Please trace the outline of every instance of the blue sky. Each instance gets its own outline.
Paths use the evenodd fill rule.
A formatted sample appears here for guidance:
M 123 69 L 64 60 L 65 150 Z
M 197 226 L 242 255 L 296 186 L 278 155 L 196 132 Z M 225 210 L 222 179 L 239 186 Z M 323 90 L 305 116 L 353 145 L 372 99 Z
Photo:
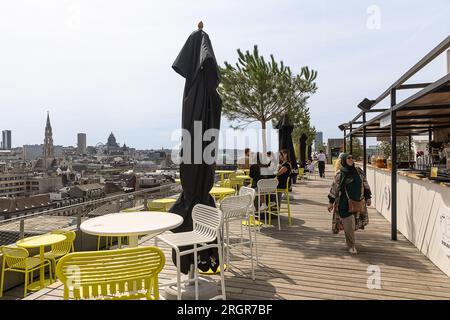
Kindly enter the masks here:
M 356 106 L 364 97 L 375 98 L 402 74 L 450 33 L 450 3 L 446 1 L 290 1 L 286 0 L 270 1 L 206 1 L 200 0 L 178 1 L 104 1 L 92 0 L 86 1 L 58 0 L 26 1 L 0 1 L 0 37 L 2 49 L 0 53 L 0 129 L 12 129 L 14 146 L 43 142 L 46 112 L 50 111 L 55 144 L 75 145 L 77 132 L 86 132 L 88 146 L 105 141 L 112 130 L 119 142 L 139 148 L 171 147 L 175 144 L 171 139 L 172 131 L 179 128 L 181 120 L 181 100 L 184 80 L 170 68 L 188 35 L 196 28 L 197 21 L 204 20 L 204 30 L 209 33 L 219 63 L 236 61 L 236 48 L 250 49 L 257 43 L 263 55 L 273 54 L 297 72 L 304 64 L 318 71 L 318 92 L 310 100 L 312 123 L 328 138 L 341 136 L 337 125 L 352 118 L 357 112 Z M 421 81 L 434 81 L 446 73 L 444 56 L 440 58 L 412 80 Z M 379 29 L 369 28 L 373 14 L 372 7 L 379 11 Z M 223 118 L 222 126 L 227 129 L 228 123 Z

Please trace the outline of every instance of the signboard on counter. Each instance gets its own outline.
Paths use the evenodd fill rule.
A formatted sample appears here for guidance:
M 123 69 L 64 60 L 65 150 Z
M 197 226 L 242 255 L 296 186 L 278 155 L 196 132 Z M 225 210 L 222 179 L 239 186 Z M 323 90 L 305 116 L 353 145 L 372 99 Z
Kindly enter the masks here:
M 431 167 L 430 177 L 432 178 L 436 178 L 438 175 L 438 167 Z
M 444 251 L 446 255 L 450 256 L 450 208 L 446 207 L 442 207 L 440 210 L 439 215 L 440 219 L 441 247 L 443 251 Z

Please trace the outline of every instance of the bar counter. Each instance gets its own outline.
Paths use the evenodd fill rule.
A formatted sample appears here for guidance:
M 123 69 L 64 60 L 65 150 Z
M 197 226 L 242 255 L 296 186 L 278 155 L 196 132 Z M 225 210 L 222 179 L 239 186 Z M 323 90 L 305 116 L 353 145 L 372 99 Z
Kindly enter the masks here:
M 397 230 L 402 234 L 447 275 L 450 276 L 450 188 L 448 184 L 433 181 L 410 172 L 397 170 Z M 372 206 L 389 221 L 391 221 L 391 170 L 367 165 L 367 179 L 372 191 Z

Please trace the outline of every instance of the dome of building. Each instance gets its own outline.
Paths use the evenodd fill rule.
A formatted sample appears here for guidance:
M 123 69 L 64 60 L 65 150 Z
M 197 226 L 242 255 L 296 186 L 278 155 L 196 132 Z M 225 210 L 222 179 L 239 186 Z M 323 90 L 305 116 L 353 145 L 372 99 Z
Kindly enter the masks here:
M 108 138 L 107 145 L 109 147 L 118 147 L 118 145 L 116 141 L 116 139 L 113 133 L 111 131 L 111 133 Z

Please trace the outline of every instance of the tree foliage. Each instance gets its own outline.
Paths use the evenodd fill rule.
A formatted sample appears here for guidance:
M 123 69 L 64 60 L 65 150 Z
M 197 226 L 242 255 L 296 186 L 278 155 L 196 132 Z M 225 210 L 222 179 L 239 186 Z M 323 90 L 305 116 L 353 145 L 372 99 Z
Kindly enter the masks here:
M 409 149 L 409 141 L 407 137 L 398 137 L 397 140 L 397 160 L 400 161 L 408 161 L 408 153 L 411 153 L 410 154 L 413 159 L 412 150 Z M 390 157 L 391 155 L 391 145 L 390 141 L 381 141 L 378 145 L 379 151 L 381 155 L 383 155 L 386 159 Z
M 221 82 L 219 89 L 223 104 L 222 109 L 224 116 L 232 122 L 232 128 L 241 129 L 254 122 L 260 122 L 262 129 L 266 129 L 266 124 L 287 112 L 299 121 L 292 119 L 295 127 L 298 123 L 304 124 L 309 118 L 309 113 L 304 113 L 307 98 L 318 90 L 315 81 L 318 72 L 302 66 L 300 73 L 296 75 L 292 73 L 291 69 L 282 62 L 277 62 L 272 54 L 267 62 L 264 57 L 259 54 L 258 48 L 255 44 L 252 54 L 248 50 L 244 53 L 238 48 L 238 61 L 234 66 L 225 61 L 225 68 L 220 68 L 221 76 Z M 265 131 L 263 131 L 263 147 L 265 150 Z
M 353 158 L 357 161 L 358 161 L 362 160 L 363 156 L 363 149 L 362 144 L 359 138 L 354 137 L 353 139 L 352 137 L 352 148 L 353 146 L 352 154 Z M 347 152 L 350 152 L 350 141 L 347 140 L 347 143 L 346 148 Z

